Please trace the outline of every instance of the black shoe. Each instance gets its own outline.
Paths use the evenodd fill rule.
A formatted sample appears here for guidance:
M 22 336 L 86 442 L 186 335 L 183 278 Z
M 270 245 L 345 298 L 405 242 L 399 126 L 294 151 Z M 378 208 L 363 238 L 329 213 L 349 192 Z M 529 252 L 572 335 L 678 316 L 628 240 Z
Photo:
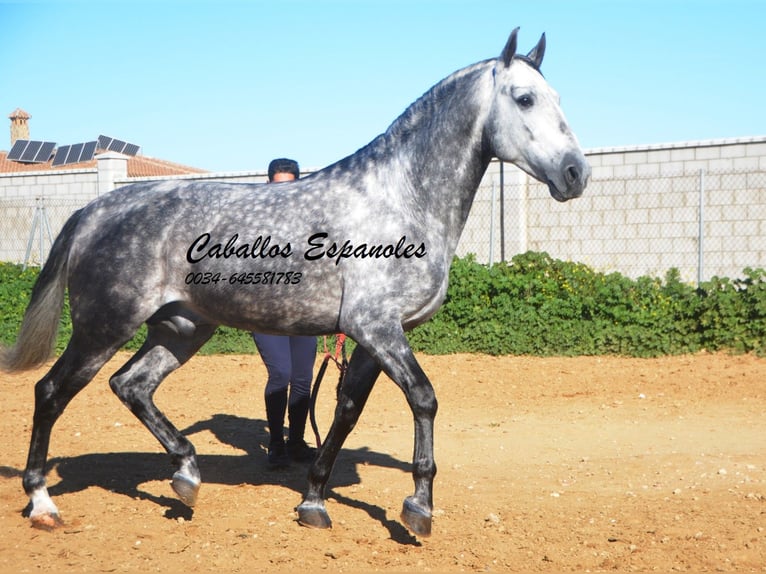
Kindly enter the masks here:
M 308 446 L 304 440 L 294 441 L 287 441 L 287 453 L 294 462 L 305 463 L 311 462 L 314 460 L 316 453 L 316 449 Z
M 268 463 L 271 468 L 283 468 L 290 465 L 290 458 L 288 455 L 286 447 L 284 443 L 280 444 L 272 445 L 268 447 Z

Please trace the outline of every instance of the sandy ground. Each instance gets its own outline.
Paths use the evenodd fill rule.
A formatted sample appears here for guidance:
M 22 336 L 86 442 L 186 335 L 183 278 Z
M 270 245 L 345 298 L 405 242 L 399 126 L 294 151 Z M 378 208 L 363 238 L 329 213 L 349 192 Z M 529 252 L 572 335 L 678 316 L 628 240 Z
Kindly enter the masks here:
M 398 520 L 403 498 L 411 492 L 412 421 L 403 396 L 389 380 L 381 377 L 335 468 L 327 501 L 334 528 L 322 531 L 299 527 L 294 510 L 305 487 L 305 466 L 279 472 L 265 468 L 264 369 L 257 356 L 196 357 L 168 379 L 156 394 L 157 403 L 197 446 L 203 479 L 199 503 L 192 512 L 175 499 L 168 482 L 173 469 L 162 448 L 108 389 L 107 378 L 128 356 L 120 355 L 73 402 L 54 428 L 48 485 L 66 523 L 53 533 L 32 529 L 22 514 L 27 502 L 20 483 L 31 426 L 34 383 L 44 371 L 0 376 L 3 417 L 0 423 L 0 572 L 143 572 L 402 571 L 418 572 L 581 571 L 766 571 L 766 360 L 747 356 L 703 355 L 659 359 L 490 357 L 471 355 L 420 358 L 441 402 L 436 429 L 437 474 L 433 536 L 422 539 L 412 536 Z M 325 432 L 331 419 L 336 372 L 331 365 L 320 400 L 318 421 Z

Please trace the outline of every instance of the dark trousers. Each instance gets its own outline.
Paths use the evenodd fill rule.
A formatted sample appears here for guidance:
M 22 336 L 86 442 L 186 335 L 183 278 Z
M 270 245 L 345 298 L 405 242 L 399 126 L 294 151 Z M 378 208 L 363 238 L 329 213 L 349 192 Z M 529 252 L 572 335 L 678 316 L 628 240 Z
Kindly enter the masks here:
M 316 336 L 284 336 L 253 333 L 255 343 L 267 369 L 268 377 L 264 393 L 271 445 L 284 443 L 283 429 L 286 411 L 289 419 L 288 440 L 293 441 L 303 440 L 308 412 L 313 371 L 317 350 Z

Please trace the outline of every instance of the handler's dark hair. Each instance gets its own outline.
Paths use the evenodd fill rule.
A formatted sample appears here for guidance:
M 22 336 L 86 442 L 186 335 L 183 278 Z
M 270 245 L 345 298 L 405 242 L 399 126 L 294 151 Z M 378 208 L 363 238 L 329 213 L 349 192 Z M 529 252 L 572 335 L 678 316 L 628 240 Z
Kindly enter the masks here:
M 300 176 L 300 170 L 298 162 L 292 159 L 286 158 L 278 158 L 270 161 L 268 168 L 268 177 L 269 181 L 273 180 L 275 174 L 280 173 L 290 173 L 298 180 Z

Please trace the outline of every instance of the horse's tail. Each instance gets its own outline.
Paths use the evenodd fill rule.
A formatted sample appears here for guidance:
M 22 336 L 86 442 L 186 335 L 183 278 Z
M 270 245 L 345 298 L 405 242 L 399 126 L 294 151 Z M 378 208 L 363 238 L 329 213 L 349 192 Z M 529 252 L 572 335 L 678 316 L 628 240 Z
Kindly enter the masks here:
M 78 210 L 69 218 L 52 246 L 50 254 L 33 287 L 30 302 L 25 312 L 16 342 L 9 348 L 0 348 L 0 369 L 9 372 L 31 369 L 44 363 L 51 355 L 55 346 L 61 313 L 63 307 L 67 277 L 67 263 L 72 241 L 82 210 Z

